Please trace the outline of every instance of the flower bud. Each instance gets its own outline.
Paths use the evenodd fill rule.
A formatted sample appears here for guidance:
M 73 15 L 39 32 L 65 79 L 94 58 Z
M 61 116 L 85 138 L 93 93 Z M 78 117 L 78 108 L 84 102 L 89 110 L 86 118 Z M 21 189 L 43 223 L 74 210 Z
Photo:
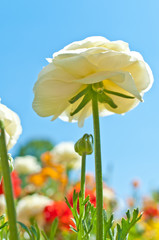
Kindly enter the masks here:
M 86 134 L 84 134 L 84 136 L 76 142 L 74 148 L 77 153 L 82 156 L 84 154 L 88 155 L 92 154 L 93 150 L 93 137 L 90 133 L 90 135 Z

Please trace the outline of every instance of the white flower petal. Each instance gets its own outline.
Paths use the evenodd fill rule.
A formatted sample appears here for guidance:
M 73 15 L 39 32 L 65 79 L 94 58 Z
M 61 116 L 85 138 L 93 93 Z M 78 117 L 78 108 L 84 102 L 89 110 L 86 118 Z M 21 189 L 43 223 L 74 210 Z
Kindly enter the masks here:
M 65 47 L 64 46 L 64 50 L 74 50 L 82 48 L 88 48 L 97 47 L 101 47 L 105 44 L 109 42 L 109 40 L 103 37 L 99 36 L 95 36 L 93 37 L 89 37 L 83 40 L 74 42 L 70 44 Z
M 76 169 L 80 168 L 81 164 L 81 156 L 75 152 L 74 147 L 74 143 L 72 142 L 61 142 L 61 143 L 57 145 L 53 148 L 52 153 L 54 157 L 53 160 L 55 163 L 62 164 L 68 169 Z
M 44 117 L 54 115 L 58 115 L 62 113 L 69 104 L 69 99 L 74 96 L 79 89 L 81 88 L 82 84 L 79 83 L 66 81 L 66 78 L 64 79 L 65 81 L 60 81 L 61 77 L 60 73 L 59 68 L 54 67 L 54 65 L 52 65 L 53 67 L 53 71 L 49 71 L 49 73 L 48 74 L 42 73 L 41 74 L 39 79 L 35 85 L 34 88 L 34 92 L 35 94 L 33 104 L 33 108 L 39 115 Z M 67 72 L 65 75 L 64 71 L 61 71 L 62 77 L 67 76 Z
M 7 148 L 8 150 L 12 148 L 15 144 L 16 143 L 18 138 L 22 131 L 22 129 L 21 125 L 20 120 L 17 114 L 5 106 L 6 105 L 0 104 L 0 118 L 4 123 L 5 133 L 7 137 Z
M 139 92 L 138 91 L 135 84 L 134 80 L 129 72 L 119 71 L 121 72 L 106 72 L 102 71 L 104 72 L 98 72 L 88 76 L 89 77 L 82 78 L 76 81 L 80 83 L 91 84 L 99 82 L 106 80 L 110 80 L 120 87 L 124 89 L 125 90 L 130 93 L 141 101 L 142 101 L 142 99 Z
M 38 162 L 36 157 L 28 155 L 24 156 L 20 156 L 15 158 L 14 161 L 14 168 L 18 174 L 31 174 L 39 172 L 41 169 L 41 167 Z
M 118 108 L 112 108 L 107 104 L 99 103 L 99 109 L 100 115 L 109 115 L 113 113 L 117 113 L 120 114 L 128 111 L 135 107 L 142 99 L 143 93 L 147 91 L 152 86 L 153 80 L 152 72 L 139 53 L 130 51 L 128 44 L 122 41 L 110 41 L 103 37 L 91 37 L 70 44 L 63 49 L 53 54 L 53 59 L 49 59 L 50 64 L 42 70 L 38 77 L 38 81 L 35 85 L 34 90 L 35 96 L 33 106 L 37 113 L 42 116 L 48 116 L 53 115 L 53 120 L 59 116 L 63 120 L 72 122 L 77 121 L 80 126 L 84 123 L 84 119 L 92 113 L 91 103 L 89 103 L 80 111 L 73 116 L 69 114 L 75 110 L 82 100 L 82 97 L 76 102 L 71 105 L 68 101 L 88 85 L 100 82 L 103 82 L 106 89 L 116 92 L 136 97 L 133 99 L 127 99 L 117 96 L 109 94 Z
M 107 51 L 95 52 L 89 50 L 89 54 L 88 54 L 85 56 L 89 61 L 90 62 L 95 66 L 96 66 L 97 71 L 113 71 L 113 72 L 117 70 L 118 71 L 123 68 L 129 66 L 133 62 L 137 60 L 131 56 L 131 55 L 120 52 L 116 52 L 111 50 Z
M 148 64 L 143 61 L 136 61 L 127 67 L 122 70 L 129 72 L 130 72 L 133 78 L 134 80 L 135 78 L 135 83 L 139 92 L 145 92 L 149 90 L 152 86 L 153 82 L 153 77 L 152 72 Z

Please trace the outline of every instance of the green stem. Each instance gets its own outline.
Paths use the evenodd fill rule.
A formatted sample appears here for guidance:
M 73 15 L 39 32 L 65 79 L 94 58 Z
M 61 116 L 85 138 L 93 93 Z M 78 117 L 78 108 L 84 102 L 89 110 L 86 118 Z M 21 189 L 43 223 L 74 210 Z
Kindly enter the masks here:
M 93 119 L 94 127 L 94 139 L 95 157 L 95 165 L 96 183 L 96 209 L 97 213 L 96 222 L 96 240 L 103 240 L 103 190 L 102 171 L 101 155 L 100 140 L 100 134 L 99 117 L 98 104 L 97 93 L 95 92 L 93 93 L 92 102 Z
M 81 195 L 82 203 L 85 199 L 85 173 L 86 169 L 85 171 L 86 165 L 86 160 L 85 162 L 86 158 L 86 154 L 84 152 L 82 156 L 82 160 L 81 175 Z
M 6 200 L 8 217 L 10 233 L 10 240 L 18 240 L 18 233 L 16 225 L 16 215 L 14 202 L 12 186 L 10 174 L 9 164 L 8 161 L 7 150 L 5 140 L 4 126 L 2 121 L 0 121 L 0 161 L 1 159 L 2 172 L 4 183 L 5 196 Z
M 83 205 L 82 204 L 85 199 L 85 173 L 86 169 L 85 171 L 86 167 L 86 153 L 83 153 L 82 155 L 82 159 L 81 174 L 81 193 L 80 208 L 80 214 L 81 218 L 80 227 L 78 235 L 78 240 L 82 240 L 83 235 L 84 237 L 84 232 L 82 224 L 82 218 L 83 220 L 85 206 Z

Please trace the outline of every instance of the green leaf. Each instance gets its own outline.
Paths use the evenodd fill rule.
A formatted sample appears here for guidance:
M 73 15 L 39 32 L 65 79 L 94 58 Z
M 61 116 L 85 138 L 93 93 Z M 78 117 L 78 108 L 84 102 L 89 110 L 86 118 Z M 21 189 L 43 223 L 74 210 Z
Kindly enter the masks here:
M 131 218 L 129 210 L 127 211 L 126 216 L 127 214 L 127 219 L 122 218 L 121 223 L 121 225 L 117 224 L 117 233 L 116 240 L 125 240 L 128 236 L 128 234 L 131 228 L 141 219 L 142 215 L 141 213 L 139 216 L 139 209 L 134 209 L 132 218 Z
M 115 95 L 120 97 L 129 99 L 133 99 L 136 98 L 128 95 L 127 95 L 117 92 L 112 91 L 105 89 L 104 88 L 104 92 L 108 93 L 109 94 Z
M 98 97 L 99 102 L 102 103 L 106 103 L 110 105 L 111 107 L 115 109 L 116 107 L 117 109 L 117 106 L 111 98 L 103 92 L 97 95 Z
M 77 204 L 78 194 L 74 188 L 73 197 L 73 205 L 76 205 Z
M 129 209 L 126 213 L 126 214 L 128 221 L 130 221 L 131 215 L 130 216 L 130 211 Z
M 85 233 L 89 234 L 88 233 L 88 230 L 84 220 L 82 220 L 83 230 L 84 228 Z
M 81 108 L 84 108 L 91 99 L 91 94 L 89 93 L 90 94 L 86 94 L 83 98 L 81 102 L 74 111 L 70 113 L 70 116 L 72 116 L 76 114 L 81 110 L 83 109 Z
M 0 229 L 2 229 L 8 225 L 8 222 L 5 222 L 4 224 L 0 226 Z
M 54 239 L 57 229 L 59 220 L 58 222 L 58 218 L 55 218 L 53 222 L 51 227 L 50 238 L 51 240 L 55 240 Z
M 103 210 L 104 224 L 104 239 L 106 239 L 106 238 L 109 234 L 110 239 L 112 240 L 113 238 L 112 230 L 111 229 L 113 225 L 114 220 L 113 213 L 110 217 L 108 221 L 107 216 L 105 209 Z
M 30 238 L 31 239 L 32 239 L 32 235 L 29 229 L 26 225 L 21 222 L 18 221 L 17 223 L 27 232 Z
M 4 214 L 0 216 L 0 221 L 5 219 L 5 214 Z
M 49 240 L 49 239 L 43 230 L 41 230 L 41 233 L 45 240 Z
M 69 226 L 70 228 L 73 232 L 77 233 L 78 231 L 70 225 Z
M 65 201 L 70 210 L 72 211 L 72 208 L 67 198 L 65 196 Z
M 75 96 L 68 101 L 72 104 L 74 103 L 84 95 L 86 94 L 89 88 L 90 87 L 87 87 L 81 91 Z
M 88 202 L 90 198 L 90 196 L 88 195 L 83 202 L 82 205 L 86 205 Z
M 76 190 L 74 190 L 73 195 L 73 207 L 72 212 L 76 222 L 77 229 L 78 229 L 79 221 L 79 216 L 77 210 L 77 206 L 78 196 L 78 192 L 77 194 Z
M 30 230 L 34 236 L 35 238 L 36 240 L 38 236 L 36 231 L 35 227 L 31 225 Z
M 36 229 L 37 235 L 37 240 L 40 240 L 40 231 L 38 226 L 36 222 L 35 221 L 34 225 Z

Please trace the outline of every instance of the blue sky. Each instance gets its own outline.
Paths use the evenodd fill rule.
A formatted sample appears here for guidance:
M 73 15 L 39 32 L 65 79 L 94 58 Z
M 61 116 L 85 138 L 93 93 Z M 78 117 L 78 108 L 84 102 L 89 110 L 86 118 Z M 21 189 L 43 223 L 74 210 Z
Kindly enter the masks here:
M 141 179 L 143 194 L 155 188 L 159 188 L 159 178 L 158 174 L 159 166 L 159 117 L 158 96 L 159 84 L 158 80 L 159 70 L 159 33 L 158 29 L 159 17 L 158 13 L 159 3 L 157 0 L 140 0 L 128 1 L 122 0 L 118 1 L 94 0 L 69 0 L 71 1 L 51 0 L 44 1 L 18 0 L 14 1 L 2 0 L 0 4 L 0 27 L 1 31 L 0 46 L 0 66 L 1 71 L 0 88 L 0 96 L 3 103 L 16 112 L 20 116 L 23 128 L 23 132 L 17 144 L 12 151 L 14 154 L 20 146 L 33 138 L 41 138 L 50 139 L 57 143 L 64 141 L 76 141 L 85 133 L 92 133 L 92 118 L 87 119 L 83 128 L 78 128 L 77 124 L 68 123 L 57 120 L 51 123 L 50 118 L 41 118 L 32 110 L 33 90 L 33 86 L 42 67 L 47 65 L 45 58 L 50 57 L 54 53 L 73 41 L 81 40 L 89 36 L 103 36 L 111 40 L 123 40 L 129 43 L 131 50 L 139 51 L 152 69 L 155 81 L 151 90 L 144 95 L 144 103 L 140 103 L 138 107 L 123 116 L 115 115 L 100 119 L 101 125 L 102 156 L 103 162 L 103 173 L 106 173 L 107 165 L 113 165 L 113 170 L 110 181 L 111 185 L 116 191 L 119 196 L 126 196 L 130 193 L 131 187 L 131 181 L 135 178 Z M 94 171 L 94 161 L 92 155 L 87 162 L 87 171 Z

